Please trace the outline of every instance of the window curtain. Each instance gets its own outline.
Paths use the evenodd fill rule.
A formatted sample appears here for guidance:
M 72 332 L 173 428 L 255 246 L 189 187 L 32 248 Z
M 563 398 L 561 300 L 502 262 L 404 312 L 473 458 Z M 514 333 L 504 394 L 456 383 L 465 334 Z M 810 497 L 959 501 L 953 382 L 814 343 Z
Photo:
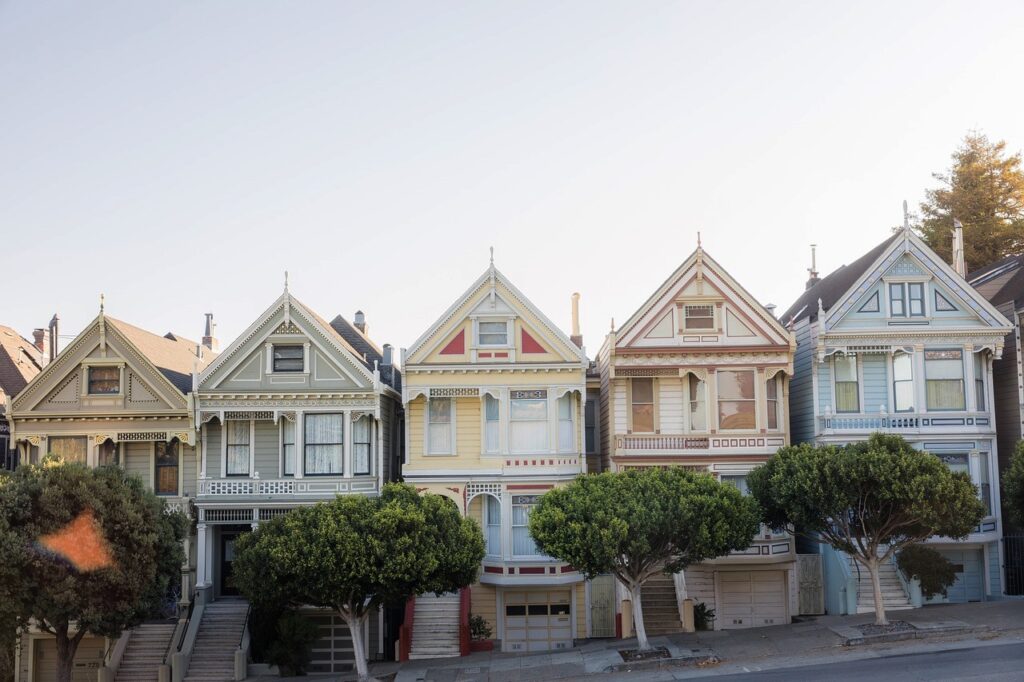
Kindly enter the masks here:
M 178 455 L 178 441 L 170 442 L 155 442 L 155 493 L 159 495 L 178 495 L 179 460 Z
M 983 357 L 981 353 L 973 353 L 974 372 L 974 376 L 976 399 L 976 411 L 984 411 L 986 408 L 985 404 L 986 402 L 985 380 L 986 369 Z
M 428 401 L 428 454 L 452 454 L 452 435 L 451 431 L 452 403 L 451 398 L 433 398 Z
M 250 421 L 234 421 L 226 421 L 227 441 L 227 475 L 249 475 L 250 447 Z
M 353 474 L 371 474 L 371 465 L 373 422 L 370 415 L 363 415 L 353 425 Z
M 575 447 L 574 411 L 573 408 L 572 393 L 565 395 L 558 399 L 558 447 L 560 452 L 572 452 Z
M 486 551 L 488 555 L 497 556 L 501 556 L 501 544 L 500 540 L 501 524 L 500 503 L 498 499 L 491 495 L 485 495 L 486 511 L 486 517 L 485 521 L 486 529 Z
M 282 443 L 283 471 L 285 476 L 292 476 L 295 472 L 295 447 L 296 425 L 287 419 L 282 419 L 281 429 L 282 431 Z
M 906 353 L 897 353 L 893 359 L 894 389 L 895 411 L 900 412 L 912 411 L 914 407 L 914 395 L 912 361 L 912 356 Z
M 654 407 L 654 384 L 653 379 L 643 378 L 631 379 L 632 432 L 637 433 L 651 433 L 655 430 Z
M 305 414 L 305 473 L 310 475 L 337 474 L 342 474 L 343 444 L 343 414 Z
M 835 381 L 836 413 L 856 413 L 860 411 L 859 402 L 859 396 L 857 356 L 853 355 L 836 355 L 833 362 Z
M 754 372 L 750 370 L 738 371 L 724 370 L 716 373 L 718 382 L 719 402 L 719 429 L 724 430 L 739 430 L 756 428 L 756 420 L 754 394 Z
M 926 374 L 926 393 L 927 409 L 932 410 L 965 410 L 965 400 L 963 380 L 963 370 L 962 357 L 960 351 L 928 351 L 925 356 Z
M 87 454 L 88 442 L 85 437 L 49 437 L 47 441 L 48 454 L 56 455 L 66 462 L 71 463 L 79 463 L 83 464 L 87 463 Z
M 688 380 L 689 382 L 689 394 L 690 428 L 691 432 L 707 432 L 706 388 L 705 383 L 691 373 Z
M 773 377 L 766 381 L 767 419 L 767 428 L 772 429 L 779 429 L 778 377 Z
M 527 525 L 530 512 L 532 511 L 533 505 L 513 505 L 512 510 L 513 554 L 517 556 L 535 556 L 540 554 L 532 537 L 529 533 Z
M 510 404 L 510 447 L 513 452 L 520 453 L 538 453 L 548 451 L 548 436 L 547 401 L 532 399 L 513 399 Z
M 500 447 L 500 440 L 499 436 L 500 430 L 499 401 L 491 395 L 485 394 L 484 402 L 485 416 L 485 452 L 490 453 L 495 453 L 499 451 Z

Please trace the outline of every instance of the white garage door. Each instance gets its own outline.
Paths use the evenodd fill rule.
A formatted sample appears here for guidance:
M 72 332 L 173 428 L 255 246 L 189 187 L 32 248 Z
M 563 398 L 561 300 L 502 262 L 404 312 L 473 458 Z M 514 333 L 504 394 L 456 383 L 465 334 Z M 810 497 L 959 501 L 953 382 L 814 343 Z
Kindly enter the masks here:
M 782 624 L 787 622 L 785 571 L 746 571 L 738 572 L 722 571 L 718 573 L 720 598 L 716 615 L 716 624 L 723 629 L 733 629 Z
M 982 549 L 966 549 L 964 550 L 941 550 L 941 554 L 953 563 L 956 571 L 956 579 L 953 585 L 948 588 L 946 601 L 954 603 L 975 602 L 984 600 L 984 582 L 982 573 L 983 559 Z
M 74 682 L 95 682 L 97 678 L 97 671 L 101 666 L 105 647 L 103 638 L 85 637 L 79 644 L 74 660 L 72 678 Z M 51 682 L 57 679 L 57 651 L 55 639 L 50 638 L 35 639 L 33 648 L 34 656 L 33 677 L 35 682 Z
M 572 647 L 573 636 L 572 631 L 571 597 L 569 590 L 550 591 L 504 592 L 504 607 L 505 613 L 503 647 L 503 651 L 538 651 L 568 649 Z

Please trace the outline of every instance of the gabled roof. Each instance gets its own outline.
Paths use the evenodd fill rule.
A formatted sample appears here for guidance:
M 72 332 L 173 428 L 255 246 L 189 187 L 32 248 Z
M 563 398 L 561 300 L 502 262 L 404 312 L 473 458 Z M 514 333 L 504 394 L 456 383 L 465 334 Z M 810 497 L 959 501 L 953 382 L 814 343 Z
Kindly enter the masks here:
M 380 372 L 382 381 L 397 390 L 401 390 L 401 373 L 394 363 L 395 359 L 392 355 L 392 365 L 383 365 L 383 352 L 370 337 L 361 331 L 353 324 L 339 314 L 328 325 L 338 334 L 366 360 L 371 370 L 375 362 Z
M 179 390 L 185 395 L 192 390 L 192 372 L 196 370 L 201 371 L 216 358 L 216 353 L 204 348 L 202 360 L 197 357 L 197 343 L 169 333 L 163 337 L 120 320 L 106 316 L 106 323 L 116 328 L 155 367 Z
M 816 318 L 818 311 L 818 300 L 821 299 L 823 309 L 827 311 L 856 283 L 901 235 L 897 232 L 848 265 L 842 265 L 803 293 L 789 309 L 779 318 L 782 323 L 788 325 L 809 317 Z
M 1024 254 L 1009 255 L 988 265 L 969 273 L 968 280 L 972 286 L 982 288 L 985 282 L 1010 273 L 1009 278 L 995 291 L 986 296 L 993 305 L 1000 305 L 1012 301 L 1017 309 L 1024 303 Z
M 575 345 L 567 335 L 534 305 L 493 263 L 482 274 L 412 345 L 406 352 L 406 357 L 410 358 L 441 330 L 457 311 L 493 279 L 509 291 L 519 304 L 535 316 L 538 320 L 552 336 L 565 345 L 570 354 L 575 355 L 584 366 L 589 362 L 582 348 Z
M 33 344 L 22 337 L 10 327 L 0 326 L 0 387 L 7 395 L 12 397 L 18 394 L 42 369 L 39 356 L 39 352 Z

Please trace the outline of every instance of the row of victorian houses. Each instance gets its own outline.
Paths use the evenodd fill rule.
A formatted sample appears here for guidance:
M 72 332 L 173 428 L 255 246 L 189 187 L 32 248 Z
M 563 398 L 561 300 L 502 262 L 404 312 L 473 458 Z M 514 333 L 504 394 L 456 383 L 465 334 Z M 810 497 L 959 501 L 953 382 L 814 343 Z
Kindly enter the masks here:
M 610 575 L 587 580 L 571 566 L 542 555 L 529 535 L 526 520 L 541 494 L 588 472 L 675 465 L 708 473 L 745 491 L 746 473 L 792 442 L 848 443 L 880 430 L 899 434 L 973 479 L 989 513 L 965 541 L 936 538 L 931 542 L 957 566 L 957 581 L 943 601 L 983 601 L 1021 591 L 1003 544 L 998 474 L 1021 432 L 1020 312 L 1024 305 L 1024 258 L 1006 259 L 966 279 L 962 266 L 946 264 L 906 228 L 821 280 L 814 271 L 804 293 L 779 317 L 699 246 L 623 324 L 613 327 L 592 362 L 584 352 L 574 294 L 571 335 L 565 333 L 492 264 L 402 355 L 371 340 L 363 313 L 326 320 L 285 290 L 230 346 L 218 348 L 211 315 L 199 344 L 173 333 L 156 335 L 101 313 L 58 354 L 0 327 L 0 377 L 5 383 L 3 432 L 17 461 L 35 463 L 48 452 L 92 466 L 118 463 L 195 521 L 176 593 L 181 617 L 166 628 L 110 641 L 84 639 L 77 658 L 80 679 L 95 679 L 97 667 L 125 677 L 157 662 L 171 664 L 173 679 L 234 679 L 238 649 L 208 644 L 242 636 L 246 621 L 230 576 L 236 537 L 291 509 L 344 495 L 376 495 L 385 481 L 400 480 L 452 499 L 483 531 L 487 550 L 477 583 L 456 596 L 423 596 L 371 619 L 365 639 L 373 659 L 458 655 L 467 612 L 484 617 L 504 651 L 560 650 L 586 638 L 630 636 L 630 597 Z M 714 609 L 714 629 L 781 625 L 804 613 L 853 613 L 870 609 L 872 596 L 847 556 L 764 528 L 749 548 L 652 581 L 643 594 L 648 633 L 680 631 L 683 598 Z M 311 612 L 321 627 L 312 670 L 338 673 L 351 667 L 351 642 L 341 620 Z M 17 650 L 19 682 L 51 679 L 56 649 L 45 634 L 28 631 Z M 894 609 L 922 606 L 920 591 L 891 565 L 884 577 L 886 604 Z

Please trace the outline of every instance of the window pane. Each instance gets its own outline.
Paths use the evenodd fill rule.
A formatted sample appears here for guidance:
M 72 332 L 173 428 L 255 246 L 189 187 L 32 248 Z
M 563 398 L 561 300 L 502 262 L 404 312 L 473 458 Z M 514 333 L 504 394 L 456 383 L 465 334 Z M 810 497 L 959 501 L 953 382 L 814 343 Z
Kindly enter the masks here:
M 641 432 L 648 433 L 654 431 L 654 408 L 653 404 L 638 404 L 634 403 L 632 407 L 632 430 L 635 432 Z
M 353 424 L 353 474 L 369 474 L 371 469 L 372 437 L 372 418 L 364 415 Z
M 943 453 L 938 455 L 943 462 L 947 465 L 950 470 L 956 472 L 969 473 L 969 458 L 967 453 Z
M 699 305 L 701 306 L 684 306 L 684 317 L 685 321 L 684 326 L 687 329 L 712 329 L 714 326 L 714 310 L 713 306 Z
M 720 399 L 729 400 L 743 399 L 754 400 L 754 372 L 750 370 L 740 371 L 724 370 L 717 372 L 719 396 Z
M 924 289 L 922 283 L 909 283 L 909 294 L 910 316 L 924 316 Z
M 914 410 L 914 394 L 912 381 L 898 381 L 894 383 L 895 395 L 895 410 L 898 412 Z
M 451 419 L 451 400 L 447 398 L 433 398 L 429 400 L 429 421 L 432 423 L 450 423 Z
M 155 442 L 155 466 L 154 486 L 156 494 L 169 495 L 178 495 L 178 445 L 177 441 L 169 442 Z
M 168 442 L 155 442 L 155 461 L 158 466 L 165 466 L 170 465 L 177 466 L 178 462 L 178 452 L 176 442 L 166 443 Z
M 522 453 L 533 453 L 546 452 L 549 448 L 548 442 L 547 421 L 513 421 L 510 425 L 510 448 L 513 452 Z
M 547 420 L 547 404 L 546 400 L 525 400 L 515 399 L 511 401 L 510 417 L 513 421 L 528 420 Z
M 838 382 L 835 387 L 836 399 L 836 408 L 837 412 L 859 412 L 859 401 L 858 384 L 855 382 Z
M 719 429 L 726 430 L 754 429 L 756 425 L 755 408 L 755 401 L 719 401 Z
M 768 420 L 767 428 L 774 429 L 778 429 L 778 403 L 774 399 L 767 402 L 767 422 Z
M 116 367 L 90 367 L 88 370 L 88 394 L 117 394 L 120 390 L 120 368 Z
M 897 353 L 893 359 L 893 363 L 894 379 L 897 381 L 912 380 L 912 360 L 910 355 L 906 353 Z
M 499 401 L 491 395 L 485 395 L 485 419 L 488 421 L 499 421 Z
M 705 397 L 706 388 L 703 382 L 694 375 L 690 374 L 688 379 L 689 385 L 690 430 L 696 432 L 707 431 L 707 415 Z
M 101 466 L 106 465 L 116 465 L 120 464 L 119 455 L 119 444 L 108 439 L 101 445 L 99 453 L 99 463 Z
M 273 371 L 280 372 L 296 371 L 301 372 L 304 368 L 304 350 L 303 346 L 295 345 L 285 345 L 281 346 L 275 345 L 273 348 Z
M 965 399 L 962 380 L 929 380 L 927 382 L 927 406 L 929 410 L 939 410 L 943 409 L 958 410 L 965 409 Z
M 431 423 L 429 427 L 429 454 L 451 454 L 451 428 L 449 424 L 445 423 L 437 424 Z
M 310 474 L 334 474 L 342 472 L 343 443 L 343 414 L 306 414 L 305 419 L 305 473 Z
M 991 483 L 989 473 L 988 453 L 982 453 L 978 458 L 979 470 L 979 480 L 976 482 L 978 486 L 980 496 L 985 506 L 988 516 L 993 514 L 991 494 Z
M 721 482 L 725 484 L 730 485 L 736 488 L 745 495 L 749 494 L 749 489 L 747 484 L 746 475 L 721 475 Z
M 857 357 L 852 355 L 836 355 L 834 361 L 837 382 L 838 381 L 847 381 L 856 382 L 858 379 L 857 366 Z
M 653 386 L 653 379 L 632 379 L 632 400 L 634 404 L 641 403 L 653 403 L 654 399 Z
M 283 471 L 285 475 L 294 475 L 295 471 L 295 423 L 285 419 L 281 422 L 282 438 Z
M 530 536 L 527 525 L 529 514 L 532 509 L 532 505 L 513 505 L 512 509 L 513 515 L 512 521 L 513 541 L 513 554 L 519 556 L 531 556 L 540 554 L 532 537 Z
M 500 503 L 497 498 L 490 495 L 485 495 L 485 542 L 487 554 L 494 556 L 501 554 L 500 532 L 501 517 L 500 512 Z
M 479 339 L 481 345 L 507 345 L 507 324 L 503 321 L 498 322 L 480 322 L 478 327 Z
M 974 353 L 973 355 L 976 410 L 981 411 L 986 409 L 985 405 L 986 401 L 985 381 L 986 369 L 983 357 L 981 353 Z
M 889 284 L 890 300 L 890 316 L 905 316 L 904 287 L 902 284 Z
M 250 421 L 228 420 L 226 424 L 227 436 L 227 461 L 226 474 L 231 475 L 248 475 L 250 471 L 250 447 Z
M 250 436 L 250 427 L 248 421 L 243 421 L 227 420 L 228 441 L 228 445 L 248 445 Z
M 85 464 L 87 461 L 87 439 L 84 437 L 49 437 L 47 441 L 48 454 L 56 455 L 66 462 L 71 463 L 80 463 Z
M 558 449 L 562 452 L 569 452 L 574 450 L 575 442 L 575 436 L 574 421 L 572 409 L 572 394 L 567 394 L 558 400 L 559 427 L 558 436 Z

